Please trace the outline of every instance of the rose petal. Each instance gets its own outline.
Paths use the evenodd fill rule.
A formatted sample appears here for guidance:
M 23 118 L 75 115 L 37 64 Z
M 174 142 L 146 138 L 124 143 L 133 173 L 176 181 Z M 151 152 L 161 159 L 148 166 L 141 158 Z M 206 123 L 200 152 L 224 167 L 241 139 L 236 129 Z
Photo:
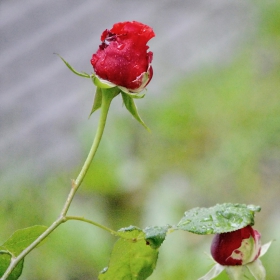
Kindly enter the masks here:
M 151 63 L 153 55 L 152 52 L 147 52 L 148 48 L 147 44 L 150 39 L 155 36 L 155 35 L 151 27 L 135 21 L 131 22 L 126 22 L 116 23 L 111 30 L 106 30 L 102 33 L 101 38 L 102 43 L 96 53 L 92 55 L 91 63 L 94 69 L 96 75 L 100 78 L 108 81 L 118 86 L 124 87 L 133 92 L 141 92 L 153 77 Z M 148 72 L 148 79 L 142 79 Z

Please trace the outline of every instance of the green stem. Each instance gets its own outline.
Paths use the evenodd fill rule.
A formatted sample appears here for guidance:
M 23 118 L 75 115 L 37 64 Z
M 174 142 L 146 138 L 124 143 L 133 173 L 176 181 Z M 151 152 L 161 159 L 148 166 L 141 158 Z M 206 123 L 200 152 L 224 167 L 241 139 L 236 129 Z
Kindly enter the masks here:
M 80 220 L 92 224 L 110 232 L 115 235 L 117 235 L 117 233 L 110 229 L 106 227 L 92 221 L 83 218 L 68 216 L 70 217 L 65 217 L 68 211 L 72 201 L 86 174 L 95 155 L 102 137 L 105 126 L 110 105 L 112 100 L 119 92 L 119 88 L 111 88 L 109 89 L 102 89 L 102 96 L 101 111 L 98 126 L 95 137 L 88 155 L 84 164 L 76 180 L 72 180 L 72 186 L 69 194 L 61 212 L 59 217 L 52 223 L 53 224 L 31 244 L 26 248 L 16 257 L 12 257 L 11 261 L 9 266 L 3 275 L 0 280 L 6 280 L 9 276 L 18 263 L 52 232 L 61 224 L 69 220 Z
M 101 108 L 101 112 L 98 126 L 95 137 L 87 158 L 75 182 L 78 188 L 82 182 L 87 172 L 101 140 L 105 126 L 107 118 L 107 116 L 111 102 L 115 95 L 109 94 L 108 95 L 106 91 L 103 91 Z
M 67 213 L 71 203 L 74 197 L 76 192 L 81 184 L 86 174 L 95 155 L 100 142 L 102 137 L 106 122 L 109 109 L 112 100 L 115 96 L 114 92 L 110 91 L 112 90 L 107 90 L 103 89 L 102 92 L 102 98 L 101 111 L 98 126 L 95 137 L 88 155 L 80 172 L 75 181 L 72 181 L 72 187 L 61 213 L 61 216 L 65 216 Z
M 81 221 L 91 224 L 100 228 L 107 231 L 113 235 L 118 236 L 118 233 L 115 231 L 109 228 L 98 223 L 91 220 L 87 219 L 83 217 L 71 216 L 66 216 L 65 219 L 66 221 L 70 220 L 74 220 Z

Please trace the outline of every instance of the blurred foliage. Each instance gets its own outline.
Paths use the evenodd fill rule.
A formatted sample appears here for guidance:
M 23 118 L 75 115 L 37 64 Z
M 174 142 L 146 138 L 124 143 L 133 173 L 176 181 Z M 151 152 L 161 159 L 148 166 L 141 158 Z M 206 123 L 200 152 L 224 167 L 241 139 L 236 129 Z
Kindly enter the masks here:
M 147 102 L 146 108 L 141 108 L 141 101 L 137 102 L 141 115 L 151 129 L 152 133 L 146 131 L 126 114 L 115 116 L 110 115 L 103 140 L 89 172 L 70 209 L 72 215 L 81 215 L 115 229 L 132 225 L 143 227 L 178 223 L 185 211 L 193 207 L 209 207 L 217 203 L 232 202 L 261 205 L 263 210 L 256 215 L 256 227 L 262 234 L 264 243 L 279 236 L 280 154 L 280 1 L 260 1 L 255 3 L 259 9 L 259 31 L 230 64 L 217 67 L 205 67 L 173 85 L 162 98 L 154 98 L 152 103 Z M 37 249 L 26 258 L 24 271 L 21 279 L 58 279 L 63 280 L 96 279 L 98 273 L 108 262 L 111 250 L 116 239 L 100 229 L 78 222 L 70 221 L 53 233 L 46 244 Z M 0 241 L 6 240 L 11 233 L 18 229 L 36 224 L 49 225 L 59 213 L 70 188 L 70 177 L 75 177 L 79 169 L 78 165 L 76 170 L 44 182 L 20 182 L 17 191 L 12 191 L 2 199 L 0 220 L 1 224 Z M 197 279 L 208 271 L 213 263 L 203 252 L 209 252 L 211 236 L 202 237 L 183 232 L 174 232 L 168 236 L 160 249 L 158 265 L 154 273 L 149 279 L 191 279 Z M 278 239 L 262 259 L 267 271 L 267 279 L 278 279 L 280 275 L 277 263 L 280 247 Z M 223 272 L 217 279 L 228 279 Z M 90 143 L 84 143 L 85 155 Z M 145 98 L 149 99 L 152 93 L 148 92 Z

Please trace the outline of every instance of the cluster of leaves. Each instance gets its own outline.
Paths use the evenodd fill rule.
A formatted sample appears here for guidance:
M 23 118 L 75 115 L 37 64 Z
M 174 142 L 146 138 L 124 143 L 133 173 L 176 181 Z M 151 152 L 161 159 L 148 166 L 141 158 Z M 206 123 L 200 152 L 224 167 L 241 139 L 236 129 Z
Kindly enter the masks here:
M 116 279 L 146 279 L 152 274 L 157 262 L 159 249 L 165 239 L 167 234 L 177 230 L 181 230 L 203 235 L 233 231 L 254 224 L 254 213 L 260 211 L 260 207 L 252 205 L 226 203 L 207 208 L 195 208 L 187 211 L 177 225 L 170 225 L 149 227 L 142 230 L 134 226 L 120 229 L 116 234 L 118 239 L 114 246 L 108 267 L 104 268 L 99 275 L 99 280 Z M 16 231 L 0 248 L 0 275 L 2 276 L 11 262 L 18 260 L 18 256 L 38 237 L 48 228 L 44 226 L 35 226 Z M 16 267 L 7 279 L 11 280 L 18 279 L 21 274 L 23 267 L 23 259 L 21 259 Z

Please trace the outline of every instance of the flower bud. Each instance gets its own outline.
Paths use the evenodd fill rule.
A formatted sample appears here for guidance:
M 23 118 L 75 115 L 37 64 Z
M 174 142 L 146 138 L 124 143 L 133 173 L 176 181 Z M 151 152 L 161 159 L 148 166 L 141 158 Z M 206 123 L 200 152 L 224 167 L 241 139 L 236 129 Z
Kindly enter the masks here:
M 227 266 L 246 265 L 244 264 L 251 263 L 259 257 L 261 249 L 260 234 L 250 226 L 247 226 L 243 228 L 232 232 L 216 234 L 212 242 L 211 248 L 211 252 L 212 256 L 216 262 L 222 265 Z
M 106 30 L 102 33 L 101 38 L 102 43 L 96 53 L 92 55 L 91 63 L 97 76 L 102 79 L 110 82 L 118 86 L 123 87 L 132 92 L 140 92 L 150 81 L 153 75 L 153 70 L 151 65 L 153 54 L 152 52 L 147 52 L 148 48 L 147 43 L 155 35 L 151 27 L 135 21 L 130 22 L 115 23 L 111 30 Z

